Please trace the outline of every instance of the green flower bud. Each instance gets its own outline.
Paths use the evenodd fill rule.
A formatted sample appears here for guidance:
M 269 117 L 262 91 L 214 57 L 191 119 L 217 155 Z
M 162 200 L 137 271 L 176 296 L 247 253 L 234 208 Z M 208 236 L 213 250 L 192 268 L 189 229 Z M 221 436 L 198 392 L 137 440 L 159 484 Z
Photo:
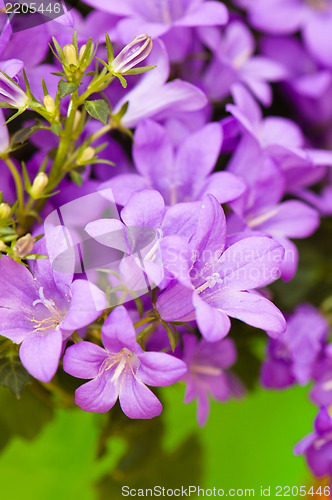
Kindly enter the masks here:
M 35 238 L 32 237 L 30 233 L 29 233 L 24 236 L 18 239 L 13 249 L 14 250 L 14 254 L 16 257 L 23 258 L 32 251 L 34 243 L 35 243 Z
M 78 159 L 77 163 L 80 164 L 84 163 L 90 160 L 94 157 L 95 153 L 95 149 L 93 147 L 89 146 L 83 151 Z
M 37 198 L 41 195 L 42 195 L 48 183 L 48 176 L 44 172 L 40 172 L 36 177 L 33 182 L 30 193 L 32 197 L 33 198 Z
M 11 208 L 9 204 L 5 203 L 1 203 L 0 206 L 0 219 L 6 219 L 10 216 Z
M 54 114 L 56 110 L 55 104 L 53 99 L 50 95 L 46 95 L 43 100 L 44 105 L 46 109 L 49 113 Z
M 73 65 L 76 66 L 78 65 L 77 53 L 74 45 L 72 44 L 68 44 L 63 47 L 63 51 L 65 58 L 65 62 L 67 66 Z

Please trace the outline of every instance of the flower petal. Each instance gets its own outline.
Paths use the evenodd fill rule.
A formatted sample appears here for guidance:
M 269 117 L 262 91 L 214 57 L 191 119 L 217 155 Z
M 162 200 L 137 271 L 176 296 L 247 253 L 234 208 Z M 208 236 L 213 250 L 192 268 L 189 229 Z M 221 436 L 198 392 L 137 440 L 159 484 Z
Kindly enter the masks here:
M 121 407 L 123 411 L 129 418 L 138 419 L 147 419 L 159 416 L 162 410 L 162 405 L 156 396 L 143 383 L 136 379 L 131 374 L 123 376 L 121 381 L 119 398 Z
M 46 335 L 40 335 L 36 334 L 24 340 L 20 348 L 19 354 L 22 364 L 31 375 L 42 382 L 50 382 L 57 370 L 62 350 L 62 335 L 60 330 L 49 331 Z
M 108 354 L 103 348 L 91 342 L 82 341 L 67 348 L 63 358 L 63 367 L 66 372 L 75 377 L 83 379 L 90 379 L 95 378 L 98 374 L 102 363 Z
M 152 386 L 166 386 L 175 383 L 183 377 L 187 370 L 186 364 L 181 360 L 169 354 L 154 352 L 145 352 L 138 356 L 141 362 L 137 375 L 143 383 Z
M 80 386 L 75 392 L 75 403 L 83 410 L 89 412 L 96 412 L 103 413 L 108 411 L 113 407 L 117 400 L 118 396 L 118 390 L 115 385 L 111 380 L 110 374 L 108 373 L 94 379 Z

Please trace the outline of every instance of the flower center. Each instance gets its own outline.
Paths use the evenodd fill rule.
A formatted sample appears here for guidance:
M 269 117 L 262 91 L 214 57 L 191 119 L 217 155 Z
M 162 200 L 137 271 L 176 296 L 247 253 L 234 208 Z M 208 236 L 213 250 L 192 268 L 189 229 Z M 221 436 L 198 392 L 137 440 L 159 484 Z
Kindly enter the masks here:
M 206 282 L 197 288 L 196 287 L 196 291 L 198 294 L 201 293 L 208 288 L 211 289 L 218 283 L 222 283 L 222 279 L 220 278 L 220 274 L 216 272 L 206 278 Z
M 99 372 L 99 376 L 112 368 L 116 367 L 112 376 L 111 382 L 117 382 L 123 373 L 124 374 L 128 369 L 135 378 L 136 377 L 136 373 L 139 367 L 140 363 L 136 355 L 126 348 L 123 348 L 120 352 L 115 354 L 111 355 L 105 359 L 100 368 Z
M 42 319 L 28 318 L 34 323 L 34 328 L 36 332 L 42 332 L 46 330 L 55 329 L 62 322 L 63 318 L 61 312 L 56 305 L 53 299 L 45 299 L 43 287 L 39 287 L 39 295 L 40 299 L 35 300 L 32 304 L 34 308 L 37 304 L 43 304 L 48 310 L 51 314 L 51 316 Z

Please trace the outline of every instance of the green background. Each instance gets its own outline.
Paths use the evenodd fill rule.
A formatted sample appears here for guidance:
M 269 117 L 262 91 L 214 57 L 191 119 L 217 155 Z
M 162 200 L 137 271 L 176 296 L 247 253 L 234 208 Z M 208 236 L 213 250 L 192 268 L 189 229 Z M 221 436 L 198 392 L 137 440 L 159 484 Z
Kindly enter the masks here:
M 2 415 L 1 436 L 10 435 L 11 439 L 4 445 L 0 459 L 1 481 L 1 499 L 45 500 L 68 500 L 121 499 L 121 485 L 130 484 L 136 488 L 159 484 L 170 488 L 188 484 L 209 488 L 254 488 L 258 491 L 263 486 L 307 485 L 311 481 L 303 457 L 295 457 L 292 452 L 293 445 L 311 430 L 315 409 L 307 400 L 307 388 L 296 388 L 281 392 L 265 392 L 259 389 L 253 392 L 244 400 L 225 404 L 212 403 L 210 417 L 206 426 L 201 429 L 197 428 L 195 403 L 188 405 L 182 404 L 184 389 L 182 384 L 163 389 L 161 394 L 165 409 L 163 417 L 150 421 L 130 422 L 129 435 L 135 434 L 137 426 L 141 426 L 132 446 L 125 443 L 123 436 L 111 436 L 105 439 L 106 447 L 100 458 L 100 435 L 105 423 L 105 415 L 88 414 L 77 409 L 56 409 L 53 415 L 43 408 L 41 417 L 35 400 L 30 405 L 26 389 L 21 401 L 16 402 L 7 389 L 1 389 Z M 21 409 L 13 422 L 11 404 L 19 404 Z M 164 421 L 160 449 L 156 444 L 159 438 L 158 426 Z M 140 441 L 144 444 L 137 456 L 130 456 Z M 15 434 L 20 426 L 22 435 Z M 119 468 L 119 458 L 125 457 Z M 111 428 L 116 431 L 117 422 Z M 6 406 L 8 417 L 6 422 Z

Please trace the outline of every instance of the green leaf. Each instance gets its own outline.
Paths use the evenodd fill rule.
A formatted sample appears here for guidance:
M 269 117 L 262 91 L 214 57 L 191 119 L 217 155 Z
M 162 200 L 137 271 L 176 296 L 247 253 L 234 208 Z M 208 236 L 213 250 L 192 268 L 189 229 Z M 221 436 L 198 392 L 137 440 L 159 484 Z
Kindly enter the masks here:
M 83 183 L 82 177 L 80 173 L 74 170 L 69 174 L 71 174 L 71 178 L 74 183 L 78 186 L 81 187 Z
M 155 68 L 156 68 L 155 64 L 154 66 L 148 66 L 133 68 L 125 72 L 124 75 L 132 75 L 141 74 L 151 70 Z
M 60 58 L 64 60 L 65 59 L 64 54 L 64 53 L 61 47 L 57 41 L 55 37 L 52 37 L 52 40 L 56 50 L 57 50 L 58 54 L 60 57 Z M 53 50 L 51 46 L 52 52 Z
M 42 79 L 42 85 L 44 96 L 44 97 L 48 95 L 49 95 L 49 93 L 44 79 Z
M 121 84 L 123 88 L 126 88 L 127 86 L 127 82 L 125 78 L 121 75 L 119 74 L 114 75 L 119 79 Z
M 15 109 L 14 107 L 7 103 L 2 101 L 0 101 L 0 108 Z
M 107 124 L 109 115 L 109 109 L 107 104 L 105 100 L 101 99 L 100 100 L 90 101 L 86 101 L 85 104 L 85 108 L 89 115 L 96 119 L 100 121 L 105 125 Z
M 125 114 L 127 110 L 129 105 L 129 101 L 126 101 L 122 106 L 119 112 L 115 115 L 114 116 L 115 119 L 120 122 L 120 121 Z
M 109 36 L 107 32 L 105 34 L 106 41 L 106 45 L 108 60 L 109 65 L 114 59 L 114 54 L 112 44 Z
M 16 397 L 16 398 L 20 398 L 25 385 L 31 382 L 31 377 L 22 365 L 18 357 L 15 354 L 10 356 L 4 357 L 0 359 L 0 385 L 3 386 L 8 387 L 11 391 Z
M 69 82 L 62 80 L 59 81 L 58 87 L 60 98 L 63 98 L 71 94 L 76 91 L 79 87 L 79 85 L 74 83 Z
M 177 344 L 177 337 L 176 330 L 175 326 L 174 329 L 169 326 L 166 322 L 162 321 L 162 325 L 165 329 L 167 333 L 172 351 L 174 352 L 175 349 Z
M 62 127 L 60 123 L 56 122 L 54 122 L 51 126 L 51 130 L 54 134 L 58 136 L 60 133 L 62 129 Z
M 34 124 L 34 125 L 20 129 L 12 136 L 11 143 L 14 145 L 19 144 L 23 144 L 30 137 L 35 133 L 40 130 L 44 129 L 48 129 L 50 128 L 40 123 L 38 123 Z

